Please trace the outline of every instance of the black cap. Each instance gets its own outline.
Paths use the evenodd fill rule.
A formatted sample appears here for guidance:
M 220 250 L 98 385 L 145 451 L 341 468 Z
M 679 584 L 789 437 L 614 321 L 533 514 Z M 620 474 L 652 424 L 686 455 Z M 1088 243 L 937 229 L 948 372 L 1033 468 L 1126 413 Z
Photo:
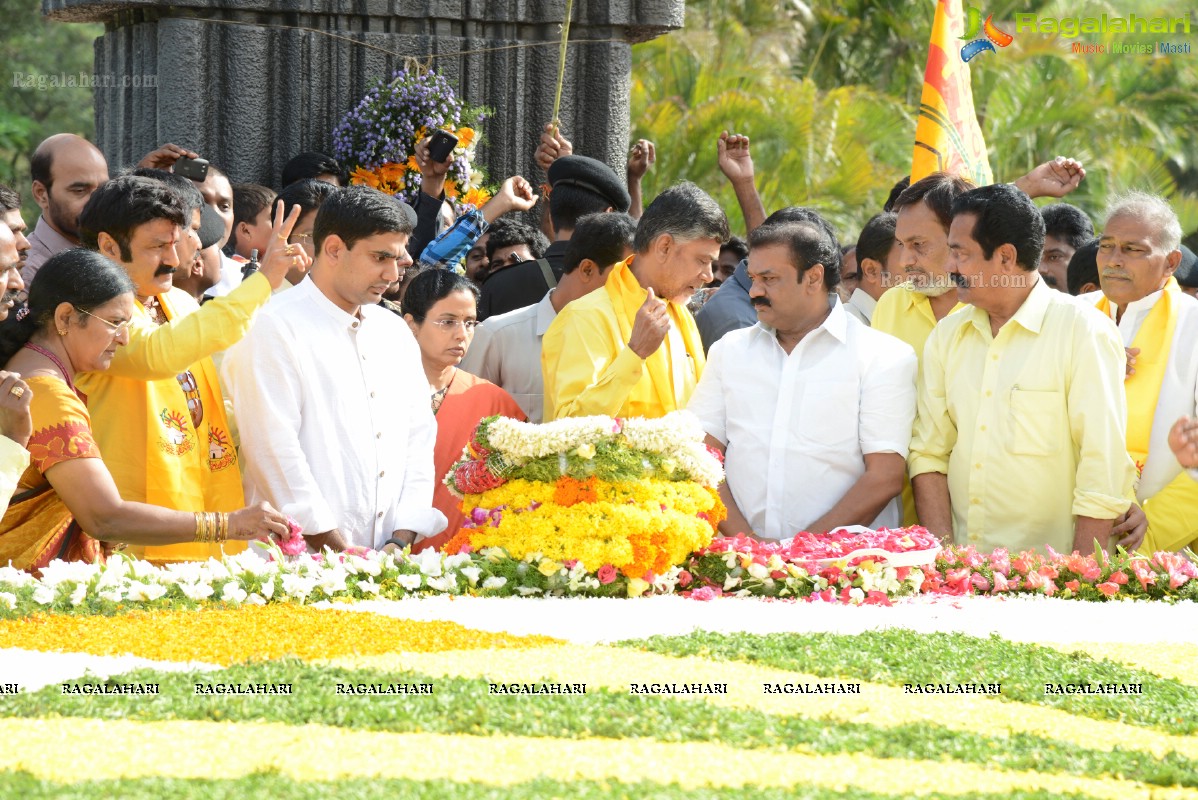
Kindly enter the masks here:
M 224 222 L 220 215 L 210 206 L 205 204 L 200 207 L 201 215 L 201 224 L 198 233 L 202 250 L 219 243 L 224 236 L 225 230 Z
M 567 185 L 593 193 L 604 199 L 618 212 L 627 213 L 631 204 L 631 198 L 623 182 L 611 167 L 595 159 L 584 156 L 568 155 L 557 159 L 552 163 L 548 171 L 548 178 L 551 187 L 555 188 L 561 185 Z

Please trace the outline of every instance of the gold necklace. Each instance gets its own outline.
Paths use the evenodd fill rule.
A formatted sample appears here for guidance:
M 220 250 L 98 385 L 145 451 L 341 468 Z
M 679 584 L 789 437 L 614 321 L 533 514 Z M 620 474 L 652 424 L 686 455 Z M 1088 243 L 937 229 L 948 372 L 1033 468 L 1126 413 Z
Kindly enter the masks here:
M 431 405 L 434 416 L 436 416 L 453 381 L 456 376 L 456 368 L 450 380 L 443 388 L 432 392 L 431 397 Z

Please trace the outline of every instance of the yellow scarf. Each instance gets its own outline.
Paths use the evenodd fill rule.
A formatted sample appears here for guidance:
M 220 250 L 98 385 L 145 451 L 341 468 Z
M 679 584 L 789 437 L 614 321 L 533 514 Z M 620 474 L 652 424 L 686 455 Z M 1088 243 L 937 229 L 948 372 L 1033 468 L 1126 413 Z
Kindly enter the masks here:
M 146 411 L 146 458 L 144 476 L 144 496 L 147 503 L 185 511 L 234 511 L 244 506 L 244 497 L 235 444 L 232 440 L 216 370 L 211 358 L 206 357 L 192 365 L 189 370 L 196 384 L 192 395 L 202 402 L 203 416 L 198 427 L 194 423 L 187 403 L 188 395 L 177 377 L 141 383 Z M 209 544 L 178 544 L 130 550 L 154 562 L 205 560 L 211 556 L 220 558 L 221 546 Z M 180 317 L 167 293 L 158 298 L 168 320 Z M 244 550 L 244 542 L 231 542 L 224 545 L 224 552 L 232 553 Z M 138 312 L 148 318 L 139 303 Z
M 1138 474 L 1142 472 L 1147 458 L 1154 416 L 1164 378 L 1176 326 L 1178 314 L 1173 293 L 1181 291 L 1175 278 L 1170 277 L 1163 289 L 1161 296 L 1151 309 L 1138 330 L 1131 346 L 1140 350 L 1136 358 L 1135 373 L 1124 380 L 1128 411 L 1127 430 L 1127 450 L 1136 465 Z M 1097 302 L 1097 308 L 1105 314 L 1111 316 L 1111 303 L 1105 295 Z
M 651 390 L 663 415 L 684 408 L 703 370 L 705 359 L 700 335 L 692 315 L 685 307 L 668 301 L 668 311 L 672 322 L 680 331 L 687 353 L 670 353 L 666 342 L 645 361 L 651 383 Z M 604 287 L 612 302 L 623 342 L 630 338 L 636 314 L 647 298 L 649 292 L 641 286 L 631 269 L 635 255 L 615 266 Z M 694 369 L 683 368 L 685 385 L 676 392 L 671 376 L 670 356 L 677 358 L 691 357 Z

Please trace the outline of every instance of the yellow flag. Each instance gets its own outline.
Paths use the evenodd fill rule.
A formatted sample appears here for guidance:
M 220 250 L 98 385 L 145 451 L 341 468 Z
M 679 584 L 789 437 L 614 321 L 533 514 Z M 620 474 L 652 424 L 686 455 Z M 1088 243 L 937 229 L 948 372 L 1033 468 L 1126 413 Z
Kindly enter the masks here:
M 961 44 L 964 28 L 961 0 L 937 0 L 919 112 L 911 173 L 912 183 L 938 170 L 970 179 L 977 185 L 987 185 L 993 182 L 984 139 L 977 121 L 973 100 L 969 67 L 962 59 Z

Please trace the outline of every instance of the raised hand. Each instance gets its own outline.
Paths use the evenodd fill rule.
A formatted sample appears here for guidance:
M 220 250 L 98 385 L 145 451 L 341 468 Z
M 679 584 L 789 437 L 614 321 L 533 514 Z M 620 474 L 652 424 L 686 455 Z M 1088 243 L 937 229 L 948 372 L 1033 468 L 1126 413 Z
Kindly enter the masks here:
M 531 184 L 524 178 L 520 176 L 513 176 L 506 179 L 496 194 L 482 207 L 481 212 L 484 218 L 489 224 L 504 214 L 514 211 L 530 211 L 535 205 L 539 197 L 534 192 Z
M 546 171 L 557 158 L 573 154 L 572 143 L 564 137 L 559 128 L 552 123 L 548 123 L 544 127 L 534 158 L 539 167 Z
M 1031 197 L 1063 197 L 1077 188 L 1085 176 L 1085 170 L 1081 163 L 1073 159 L 1059 156 L 1052 160 L 1042 163 L 1025 175 L 1015 181 L 1015 185 Z
M 717 142 L 717 162 L 721 171 L 728 179 L 733 184 L 744 181 L 752 182 L 754 175 L 754 167 L 750 152 L 750 141 L 748 136 L 733 134 L 723 131 Z
M 629 182 L 640 181 L 656 161 L 655 146 L 653 142 L 645 139 L 639 139 L 633 146 L 627 164 L 627 175 Z
M 649 288 L 646 300 L 636 313 L 628 346 L 642 359 L 649 358 L 661 345 L 669 330 L 670 322 L 667 303 L 656 296 L 653 289 Z
M 147 154 L 137 163 L 137 167 L 170 170 L 178 159 L 185 157 L 193 159 L 199 158 L 198 154 L 194 152 L 173 144 L 168 143 Z
M 270 241 L 265 253 L 260 260 L 260 271 L 268 280 L 273 290 L 278 288 L 290 270 L 295 270 L 301 273 L 306 273 L 313 262 L 313 257 L 308 254 L 303 246 L 287 242 L 299 218 L 302 208 L 295 204 L 284 219 L 284 202 L 279 201 L 276 208 Z

